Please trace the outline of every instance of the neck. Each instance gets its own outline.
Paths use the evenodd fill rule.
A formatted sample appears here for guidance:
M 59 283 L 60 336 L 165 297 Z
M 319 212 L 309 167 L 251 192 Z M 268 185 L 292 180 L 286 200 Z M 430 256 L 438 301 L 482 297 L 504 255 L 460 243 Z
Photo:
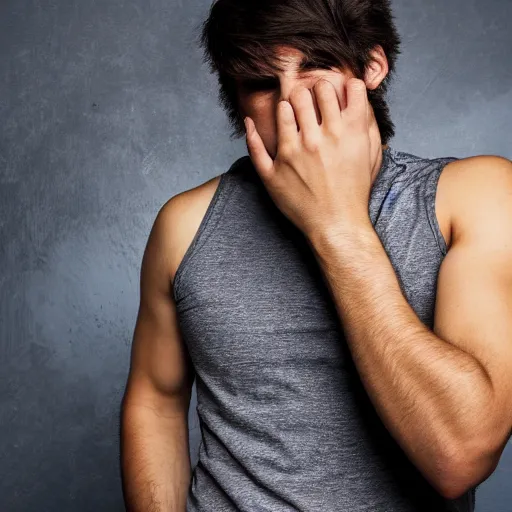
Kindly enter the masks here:
M 382 145 L 382 147 L 375 165 L 371 173 L 371 184 L 373 185 L 374 182 L 376 178 L 382 167 L 383 161 L 383 151 L 390 148 L 389 147 L 386 143 L 386 145 Z

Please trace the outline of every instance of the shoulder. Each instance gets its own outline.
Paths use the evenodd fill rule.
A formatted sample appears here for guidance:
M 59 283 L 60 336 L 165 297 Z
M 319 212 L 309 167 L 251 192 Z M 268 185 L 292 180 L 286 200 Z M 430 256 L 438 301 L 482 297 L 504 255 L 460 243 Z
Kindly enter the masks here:
M 440 223 L 444 225 L 451 243 L 456 239 L 465 236 L 472 236 L 490 228 L 495 222 L 508 222 L 510 229 L 512 197 L 512 162 L 506 158 L 494 155 L 479 155 L 453 161 L 446 164 L 439 178 L 436 202 L 436 209 Z
M 221 174 L 195 187 L 175 195 L 168 200 L 160 209 L 155 220 L 153 229 L 160 240 L 159 245 L 164 252 L 168 267 L 171 283 L 174 279 L 174 275 L 180 264 L 198 229 L 219 184 Z

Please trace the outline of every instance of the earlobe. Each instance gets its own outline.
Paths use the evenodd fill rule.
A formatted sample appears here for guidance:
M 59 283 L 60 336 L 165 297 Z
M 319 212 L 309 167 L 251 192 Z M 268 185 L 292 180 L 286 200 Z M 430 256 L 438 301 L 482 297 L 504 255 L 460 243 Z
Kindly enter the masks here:
M 372 90 L 376 89 L 388 74 L 388 63 L 384 51 L 380 45 L 377 45 L 371 52 L 371 60 L 366 69 L 364 81 L 366 82 L 367 89 Z
M 372 71 L 367 69 L 366 73 L 365 74 L 364 81 L 368 90 L 373 90 L 378 87 L 380 81 L 379 81 L 375 79 L 375 75 Z

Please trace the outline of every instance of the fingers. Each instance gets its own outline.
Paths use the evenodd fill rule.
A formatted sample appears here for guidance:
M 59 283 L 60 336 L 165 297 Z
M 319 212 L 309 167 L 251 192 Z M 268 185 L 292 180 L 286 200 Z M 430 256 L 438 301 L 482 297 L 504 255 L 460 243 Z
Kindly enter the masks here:
M 268 153 L 264 144 L 258 132 L 257 131 L 253 121 L 248 117 L 244 119 L 246 126 L 246 139 L 248 151 L 253 164 L 256 170 L 264 182 L 265 181 L 270 180 L 274 171 L 274 164 L 273 160 Z
M 322 125 L 329 129 L 329 128 L 333 128 L 339 124 L 341 120 L 341 112 L 340 99 L 337 94 L 335 86 L 327 80 L 321 79 L 314 85 L 314 91 L 321 115 L 322 119 Z
M 347 106 L 343 112 L 343 118 L 347 120 L 352 128 L 364 130 L 368 130 L 369 123 L 368 120 L 368 110 L 369 106 L 366 85 L 364 81 L 356 78 L 349 78 L 346 83 Z
M 318 126 L 318 122 L 313 99 L 312 92 L 307 88 L 301 86 L 293 91 L 290 96 L 290 101 L 301 132 L 304 132 L 312 130 Z
M 277 118 L 277 132 L 278 154 L 279 152 L 279 148 L 284 146 L 286 147 L 295 144 L 298 138 L 297 123 L 294 111 L 291 104 L 287 101 L 283 100 L 278 103 L 276 116 Z

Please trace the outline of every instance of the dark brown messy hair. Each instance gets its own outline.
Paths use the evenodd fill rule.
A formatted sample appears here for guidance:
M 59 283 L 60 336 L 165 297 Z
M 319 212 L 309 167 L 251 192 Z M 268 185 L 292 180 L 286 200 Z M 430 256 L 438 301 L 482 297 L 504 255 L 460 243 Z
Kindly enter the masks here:
M 349 69 L 358 78 L 362 79 L 366 68 L 371 60 L 370 51 L 380 44 L 386 55 L 390 71 L 375 90 L 368 90 L 368 98 L 374 110 L 384 146 L 395 134 L 394 127 L 385 98 L 389 82 L 395 70 L 395 64 L 401 42 L 395 26 L 389 0 L 215 0 L 211 7 L 208 18 L 204 21 L 197 41 L 204 52 L 203 62 L 209 64 L 210 72 L 217 73 L 220 87 L 218 99 L 227 114 L 233 130 L 230 139 L 243 137 L 245 133 L 242 115 L 239 111 L 236 80 L 256 80 L 270 77 L 283 70 L 276 55 L 272 50 L 276 45 L 292 47 L 300 51 L 318 67 L 334 68 L 341 70 Z

